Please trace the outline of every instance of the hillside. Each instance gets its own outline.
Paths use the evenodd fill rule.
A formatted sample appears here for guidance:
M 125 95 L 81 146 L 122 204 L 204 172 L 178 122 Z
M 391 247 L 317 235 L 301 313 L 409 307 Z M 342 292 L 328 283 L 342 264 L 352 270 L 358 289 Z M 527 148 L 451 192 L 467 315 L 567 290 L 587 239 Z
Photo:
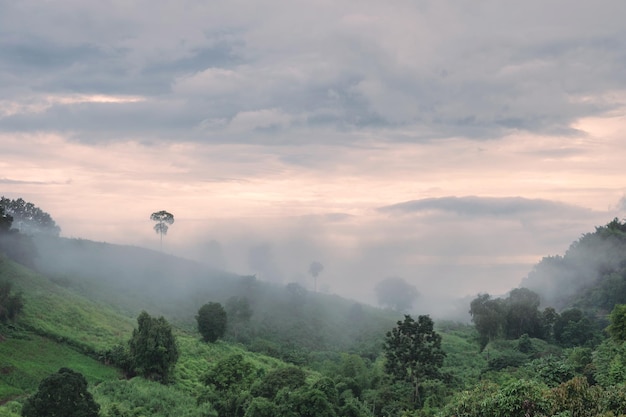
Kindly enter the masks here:
M 579 308 L 600 316 L 608 314 L 616 304 L 626 303 L 626 224 L 615 219 L 604 226 L 596 227 L 595 232 L 585 234 L 572 243 L 564 255 L 549 256 L 542 259 L 523 281 L 521 285 L 540 294 L 544 305 L 554 307 L 558 311 L 570 308 Z
M 37 269 L 57 284 L 72 290 L 92 300 L 106 303 L 133 317 L 143 310 L 164 316 L 181 327 L 190 330 L 195 328 L 195 316 L 200 306 L 210 301 L 219 302 L 226 306 L 234 300 L 246 300 L 252 313 L 249 321 L 230 328 L 231 339 L 268 353 L 298 360 L 293 355 L 308 351 L 345 351 L 366 354 L 373 358 L 378 355 L 384 334 L 402 315 L 378 309 L 336 296 L 311 292 L 296 284 L 280 285 L 260 281 L 252 276 L 240 276 L 210 268 L 197 262 L 137 247 L 115 245 L 84 240 L 48 237 L 36 239 L 37 255 L 35 263 Z

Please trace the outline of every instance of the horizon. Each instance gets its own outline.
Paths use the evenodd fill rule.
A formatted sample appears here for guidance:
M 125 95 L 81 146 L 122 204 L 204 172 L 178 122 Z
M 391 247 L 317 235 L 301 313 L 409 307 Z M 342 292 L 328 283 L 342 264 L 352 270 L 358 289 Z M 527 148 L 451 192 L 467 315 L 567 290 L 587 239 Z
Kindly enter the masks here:
M 176 217 L 162 243 L 165 252 L 202 261 L 218 268 L 279 283 L 295 282 L 314 287 L 308 268 L 313 260 L 325 265 L 317 280 L 319 289 L 372 304 L 376 282 L 397 275 L 415 286 L 425 299 L 444 306 L 448 297 L 471 297 L 482 291 L 500 295 L 517 286 L 543 256 L 561 254 L 584 233 L 626 215 L 626 138 L 626 105 L 624 1 L 606 0 L 599 5 L 533 1 L 511 5 L 488 1 L 470 5 L 448 1 L 362 2 L 295 4 L 278 1 L 181 5 L 171 0 L 122 4 L 90 4 L 68 0 L 51 3 L 28 0 L 18 3 L 0 1 L 0 170 L 0 195 L 26 199 L 50 214 L 62 229 L 62 236 L 158 249 L 159 240 L 149 216 L 164 209 Z

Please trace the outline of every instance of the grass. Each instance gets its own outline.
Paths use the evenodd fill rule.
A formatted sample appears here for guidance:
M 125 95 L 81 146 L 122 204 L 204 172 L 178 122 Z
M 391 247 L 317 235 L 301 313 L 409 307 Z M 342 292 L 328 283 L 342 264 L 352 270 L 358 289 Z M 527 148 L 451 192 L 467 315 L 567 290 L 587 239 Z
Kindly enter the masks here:
M 121 375 L 117 369 L 104 365 L 96 360 L 84 355 L 69 347 L 40 336 L 24 332 L 20 332 L 7 337 L 0 344 L 0 402 L 4 402 L 30 393 L 36 390 L 41 380 L 51 374 L 58 371 L 62 367 L 68 367 L 83 374 L 86 378 L 90 385 L 96 385 L 104 381 L 118 379 Z
M 46 278 L 13 262 L 0 258 L 0 281 L 7 281 L 12 283 L 14 292 L 23 292 L 24 308 L 19 320 L 20 324 L 41 335 L 52 337 L 58 341 L 67 342 L 86 351 L 102 351 L 121 341 L 128 339 L 132 331 L 134 324 L 133 318 L 121 314 L 108 306 L 90 301 L 55 284 Z

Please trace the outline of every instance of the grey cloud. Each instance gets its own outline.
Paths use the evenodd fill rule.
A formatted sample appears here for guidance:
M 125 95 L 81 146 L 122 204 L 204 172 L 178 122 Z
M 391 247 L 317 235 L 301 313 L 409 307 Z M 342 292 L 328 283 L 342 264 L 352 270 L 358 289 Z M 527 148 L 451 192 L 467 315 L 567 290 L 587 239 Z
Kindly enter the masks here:
M 31 181 L 17 180 L 4 177 L 6 178 L 0 178 L 0 184 L 5 184 L 14 185 L 18 184 L 30 185 L 34 184 L 38 185 L 53 184 L 60 184 L 57 182 L 49 182 L 35 181 Z
M 393 7 L 378 3 L 349 3 L 342 6 L 308 7 L 299 13 L 284 3 L 265 8 L 226 4 L 210 7 L 197 3 L 180 10 L 181 18 L 162 23 L 165 15 L 181 6 L 162 0 L 143 8 L 142 2 L 124 9 L 69 1 L 46 3 L 26 1 L 21 9 L 8 1 L 0 21 L 0 85 L 0 94 L 18 100 L 27 92 L 43 95 L 54 93 L 141 95 L 153 104 L 51 108 L 39 115 L 25 114 L 2 120 L 3 129 L 14 131 L 45 129 L 75 133 L 75 138 L 84 142 L 121 139 L 120 130 L 127 128 L 135 135 L 153 135 L 170 140 L 279 144 L 300 140 L 302 130 L 332 129 L 339 134 L 334 138 L 345 143 L 359 142 L 359 135 L 340 135 L 345 132 L 379 132 L 382 140 L 418 141 L 456 136 L 484 139 L 519 131 L 564 135 L 580 134 L 571 126 L 578 118 L 603 114 L 625 103 L 606 96 L 626 83 L 626 32 L 619 17 L 626 13 L 624 3 L 617 0 L 593 8 L 557 2 L 561 7 L 547 7 L 536 0 L 510 8 L 496 3 L 482 4 L 470 10 L 452 2 L 425 2 L 421 8 L 408 1 Z M 253 126 L 244 132 L 215 129 L 221 123 L 227 127 L 242 113 L 273 109 L 291 117 L 291 123 Z M 206 70 L 228 70 L 232 84 L 225 78 L 207 79 Z
M 459 215 L 476 217 L 495 216 L 518 216 L 536 213 L 551 214 L 563 212 L 587 214 L 590 210 L 572 205 L 547 200 L 516 197 L 495 198 L 471 196 L 463 197 L 453 197 L 432 198 L 409 201 L 379 208 L 382 213 L 416 213 L 434 211 L 451 212 Z

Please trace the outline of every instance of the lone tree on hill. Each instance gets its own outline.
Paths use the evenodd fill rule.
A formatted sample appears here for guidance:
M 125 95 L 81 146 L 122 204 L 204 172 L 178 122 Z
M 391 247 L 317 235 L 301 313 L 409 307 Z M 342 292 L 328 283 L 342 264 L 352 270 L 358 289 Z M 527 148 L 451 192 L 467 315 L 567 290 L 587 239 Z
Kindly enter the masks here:
M 317 278 L 322 271 L 324 270 L 324 266 L 321 262 L 317 261 L 313 261 L 310 265 L 309 269 L 309 273 L 313 276 L 314 280 L 314 291 L 317 292 Z
M 174 215 L 164 210 L 156 212 L 152 213 L 150 217 L 151 220 L 157 222 L 154 227 L 156 233 L 160 234 L 160 245 L 162 251 L 162 241 L 163 235 L 166 235 L 169 227 L 168 225 L 174 224 Z
M 419 315 L 417 322 L 409 315 L 405 315 L 405 321 L 397 321 L 397 326 L 392 331 L 387 332 L 384 347 L 384 353 L 386 358 L 385 371 L 396 380 L 410 382 L 414 388 L 414 404 L 419 405 L 420 401 L 419 388 L 424 380 L 438 378 L 440 374 L 439 370 L 442 366 L 446 355 L 441 346 L 441 336 L 434 329 L 434 323 L 428 315 Z
M 98 417 L 100 407 L 94 400 L 91 394 L 87 389 L 87 382 L 83 375 L 68 368 L 61 368 L 57 373 L 53 374 L 42 380 L 36 393 L 25 402 L 22 411 L 22 416 L 27 417 L 53 417 L 57 416 L 74 417 Z

